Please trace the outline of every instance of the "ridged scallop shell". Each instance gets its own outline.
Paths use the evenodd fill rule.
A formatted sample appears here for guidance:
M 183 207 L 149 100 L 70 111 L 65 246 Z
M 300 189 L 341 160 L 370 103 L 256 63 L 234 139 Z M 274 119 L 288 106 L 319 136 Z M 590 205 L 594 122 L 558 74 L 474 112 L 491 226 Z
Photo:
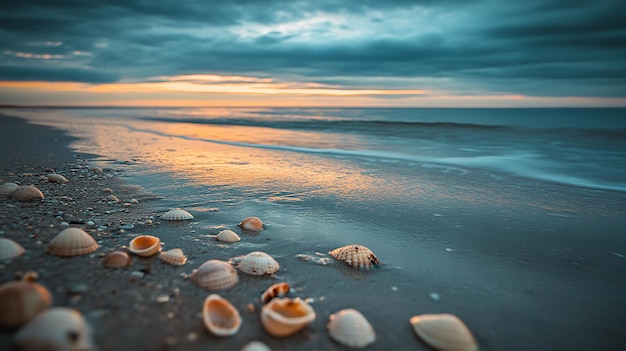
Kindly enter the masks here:
M 466 325 L 456 316 L 449 314 L 426 314 L 412 317 L 410 322 L 416 334 L 428 345 L 438 350 L 445 351 L 474 351 L 478 350 L 478 346 L 474 337 Z
M 154 255 L 161 251 L 161 243 L 159 238 L 154 236 L 148 235 L 140 235 L 131 240 L 129 246 L 129 250 L 134 254 L 144 257 L 149 257 Z
M 248 343 L 240 350 L 243 351 L 271 351 L 271 350 L 267 345 L 260 341 L 252 341 Z
M 38 188 L 33 185 L 28 185 L 26 186 L 19 186 L 12 192 L 10 194 L 11 199 L 18 201 L 24 202 L 28 202 L 33 200 L 44 199 L 44 195 Z
M 241 324 L 241 319 L 238 310 L 229 302 L 227 300 L 216 294 L 210 294 L 205 300 L 203 306 L 203 322 L 208 331 L 217 336 L 225 337 L 234 335 L 239 331 Z
M 8 196 L 15 190 L 20 186 L 16 183 L 8 182 L 3 184 L 0 187 L 0 194 L 7 196 Z
M 208 260 L 202 264 L 199 268 L 192 273 L 190 277 L 191 282 L 202 288 L 213 290 L 223 290 L 228 289 L 235 285 L 239 280 L 237 272 L 233 266 L 230 263 L 219 260 Z
M 195 218 L 190 213 L 180 208 L 176 208 L 170 210 L 163 214 L 160 218 L 164 220 L 173 221 L 189 220 Z
M 263 222 L 257 217 L 248 217 L 238 224 L 244 230 L 257 232 L 263 230 Z
M 3 284 L 0 287 L 0 327 L 10 329 L 19 327 L 26 323 L 51 305 L 51 296 L 48 290 L 38 283 L 25 281 L 16 281 Z
M 315 310 L 306 302 L 298 297 L 295 298 L 277 298 L 273 299 L 262 307 L 261 314 L 261 321 L 264 328 L 270 335 L 277 337 L 285 337 L 293 334 L 304 328 L 316 318 Z
M 79 312 L 71 308 L 59 307 L 55 307 L 44 311 L 16 333 L 14 339 L 14 349 L 19 350 L 68 350 L 75 351 L 79 350 L 84 351 L 93 350 L 94 347 L 90 329 L 83 317 Z
M 343 261 L 351 267 L 363 269 L 369 269 L 373 266 L 380 264 L 380 261 L 372 251 L 366 247 L 361 245 L 353 244 L 338 248 L 329 252 L 331 256 L 338 260 Z
M 329 334 L 331 338 L 343 345 L 355 348 L 365 347 L 375 342 L 376 336 L 373 328 L 364 316 L 358 311 L 354 309 L 343 309 L 336 313 L 329 316 L 329 320 L 327 327 Z
M 68 183 L 69 181 L 67 178 L 60 174 L 52 173 L 53 174 L 48 174 L 47 177 L 48 182 L 53 183 Z
M 102 263 L 104 267 L 109 268 L 119 268 L 126 267 L 130 265 L 132 260 L 130 256 L 126 252 L 120 251 L 114 251 L 104 256 Z
M 187 262 L 187 258 L 184 254 L 181 248 L 175 248 L 161 253 L 160 258 L 160 260 L 164 262 L 169 264 L 178 266 L 183 265 Z
M 238 265 L 238 269 L 245 273 L 252 275 L 272 275 L 279 270 L 280 267 L 278 263 L 273 257 L 266 253 L 261 251 L 256 251 L 248 254 L 241 260 Z
M 48 253 L 59 256 L 74 256 L 87 254 L 96 251 L 99 246 L 93 237 L 80 228 L 67 228 L 60 232 L 48 245 Z
M 6 238 L 0 238 L 0 260 L 11 259 L 19 256 L 25 252 L 24 248 L 16 242 L 10 239 Z
M 265 290 L 261 296 L 261 302 L 264 304 L 268 303 L 271 300 L 276 297 L 281 297 L 285 295 L 289 292 L 291 288 L 289 284 L 284 282 L 274 284 Z
M 230 242 L 228 243 L 237 242 L 241 240 L 239 236 L 234 232 L 231 230 L 226 229 L 219 232 L 217 236 L 216 235 L 216 240 L 224 242 Z

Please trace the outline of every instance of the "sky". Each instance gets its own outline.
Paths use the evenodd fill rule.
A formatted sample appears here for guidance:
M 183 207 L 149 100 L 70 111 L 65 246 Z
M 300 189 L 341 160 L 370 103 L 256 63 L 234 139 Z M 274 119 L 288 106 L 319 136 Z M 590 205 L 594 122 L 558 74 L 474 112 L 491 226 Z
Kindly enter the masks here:
M 167 1 L 149 0 L 24 0 L 4 2 L 0 15 L 0 104 L 32 105 L 131 106 L 324 106 L 439 107 L 535 107 L 626 106 L 626 15 L 623 0 L 309 0 Z

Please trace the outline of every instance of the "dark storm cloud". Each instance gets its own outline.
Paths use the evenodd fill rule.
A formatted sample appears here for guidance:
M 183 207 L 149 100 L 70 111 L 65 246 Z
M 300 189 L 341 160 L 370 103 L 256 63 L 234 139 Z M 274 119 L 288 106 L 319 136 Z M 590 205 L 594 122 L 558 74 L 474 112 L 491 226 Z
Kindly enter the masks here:
M 407 0 L 385 1 L 364 0 L 344 1 L 218 1 L 214 2 L 186 1 L 167 2 L 138 0 L 100 1 L 39 1 L 25 0 L 5 5 L 0 15 L 0 80 L 60 80 L 106 82 L 118 79 L 144 80 L 151 77 L 184 74 L 250 75 L 276 78 L 287 76 L 313 82 L 336 82 L 369 88 L 373 78 L 405 79 L 404 88 L 423 88 L 410 85 L 411 79 L 440 79 L 441 89 L 461 89 L 537 95 L 583 95 L 626 96 L 626 14 L 621 8 L 621 1 L 528 1 L 519 3 L 495 1 L 413 1 Z M 282 25 L 317 17 L 323 20 L 301 29 Z M 346 18 L 342 23 L 333 22 L 333 18 Z M 56 55 L 51 59 L 42 59 L 45 54 Z

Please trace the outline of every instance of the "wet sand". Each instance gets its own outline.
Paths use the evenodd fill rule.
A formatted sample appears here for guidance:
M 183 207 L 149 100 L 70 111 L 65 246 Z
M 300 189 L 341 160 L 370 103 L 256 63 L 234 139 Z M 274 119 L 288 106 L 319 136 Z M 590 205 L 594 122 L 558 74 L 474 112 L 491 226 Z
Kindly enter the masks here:
M 173 223 L 159 221 L 160 200 L 144 189 L 125 183 L 123 169 L 105 169 L 103 174 L 90 171 L 89 155 L 77 155 L 66 147 L 71 140 L 59 131 L 30 125 L 21 120 L 1 117 L 0 146 L 1 182 L 14 181 L 37 184 L 47 197 L 43 202 L 21 203 L 0 199 L 0 234 L 18 241 L 28 251 L 10 262 L 1 262 L 1 282 L 12 281 L 31 269 L 39 273 L 39 281 L 52 292 L 55 306 L 74 307 L 84 315 L 94 331 L 95 342 L 100 350 L 130 349 L 135 350 L 237 350 L 251 340 L 261 340 L 276 350 L 339 350 L 346 349 L 330 340 L 324 327 L 330 314 L 344 308 L 357 308 L 369 319 L 377 333 L 377 342 L 367 349 L 430 350 L 412 333 L 408 321 L 411 316 L 424 313 L 454 313 L 463 319 L 474 333 L 481 350 L 613 350 L 625 347 L 626 303 L 624 218 L 624 196 L 618 193 L 548 188 L 544 193 L 526 195 L 534 200 L 519 198 L 520 202 L 580 203 L 578 216 L 560 208 L 547 210 L 555 215 L 540 216 L 546 209 L 516 213 L 496 216 L 493 208 L 455 208 L 441 217 L 419 216 L 406 225 L 426 234 L 420 243 L 401 248 L 372 247 L 384 264 L 379 268 L 363 273 L 331 260 L 322 264 L 300 259 L 295 253 L 322 258 L 329 249 L 323 239 L 327 233 L 357 230 L 336 227 L 337 222 L 302 223 L 302 219 L 275 214 L 267 217 L 268 228 L 259 235 L 242 234 L 242 241 L 236 244 L 204 243 L 195 222 Z M 203 299 L 212 292 L 195 287 L 186 277 L 206 259 L 227 259 L 258 249 L 271 252 L 282 266 L 276 277 L 256 277 L 240 274 L 240 283 L 230 290 L 219 292 L 238 308 L 244 321 L 240 332 L 233 338 L 218 338 L 206 332 L 199 316 Z M 311 299 L 318 317 L 308 328 L 283 340 L 265 334 L 258 319 L 258 296 L 267 286 L 285 280 L 295 288 L 294 295 Z M 130 268 L 112 270 L 101 267 L 101 257 L 107 252 L 124 247 L 137 234 L 153 234 L 163 239 L 165 249 L 182 247 L 190 261 L 183 267 L 165 265 L 156 258 L 135 258 Z M 63 259 L 45 254 L 46 245 L 62 228 L 62 221 L 89 231 L 102 246 L 94 254 Z M 65 186 L 38 180 L 51 168 L 71 180 Z M 314 245 L 303 249 L 296 239 L 289 239 L 289 230 L 305 229 Z M 420 270 L 411 272 L 401 269 L 403 257 L 391 257 L 391 252 L 400 252 L 409 259 L 422 261 Z M 218 212 L 194 213 L 198 222 L 214 216 L 216 223 L 223 223 L 218 216 L 230 210 L 226 207 Z M 454 221 L 446 218 L 456 218 L 467 226 L 464 237 L 454 235 Z M 12 332 L 0 332 L 0 349 L 10 348 Z M 123 201 L 114 204 L 102 200 L 107 187 Z M 603 215 L 593 219 L 583 213 L 592 207 Z M 533 233 L 537 241 L 521 243 L 517 239 Z M 170 298 L 165 304 L 155 301 L 162 294 Z M 83 224 L 90 219 L 99 220 L 95 227 Z M 134 197 L 140 204 L 123 205 Z M 131 277 L 132 272 L 141 272 L 142 278 Z M 245 209 L 253 213 L 254 202 Z M 428 240 L 428 235 L 438 236 L 438 240 Z M 132 223 L 128 231 L 119 228 Z M 529 227 L 526 218 L 535 218 Z M 141 224 L 152 219 L 153 225 Z M 251 302 L 256 311 L 248 310 Z

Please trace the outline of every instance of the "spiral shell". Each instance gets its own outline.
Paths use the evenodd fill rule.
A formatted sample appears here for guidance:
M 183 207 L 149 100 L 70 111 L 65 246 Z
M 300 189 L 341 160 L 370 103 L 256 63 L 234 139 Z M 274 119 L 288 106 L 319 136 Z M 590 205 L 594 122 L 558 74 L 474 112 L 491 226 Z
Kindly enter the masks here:
M 178 266 L 183 265 L 187 262 L 187 258 L 184 254 L 181 248 L 175 248 L 161 253 L 160 258 L 160 260 L 164 262 L 169 264 Z
M 376 337 L 372 326 L 360 312 L 354 309 L 344 309 L 329 316 L 329 321 L 327 325 L 328 332 L 332 339 L 348 347 L 359 348 L 369 345 L 375 342 Z
M 233 287 L 239 280 L 237 272 L 230 263 L 219 260 L 208 260 L 202 264 L 199 268 L 192 273 L 190 277 L 191 282 L 200 287 L 211 290 L 224 290 Z
M 154 255 L 161 251 L 161 243 L 159 238 L 154 236 L 148 235 L 140 235 L 131 240 L 129 246 L 129 250 L 134 254 L 144 257 L 149 257 Z
M 94 349 L 90 328 L 80 313 L 74 309 L 61 307 L 55 307 L 44 311 L 16 333 L 14 339 L 14 349 L 19 350 L 77 350 L 86 351 Z
M 285 337 L 291 335 L 304 328 L 316 318 L 315 310 L 307 303 L 298 297 L 295 298 L 277 298 L 273 299 L 262 307 L 261 314 L 261 321 L 264 328 L 270 335 L 277 337 Z
M 67 178 L 60 174 L 53 173 L 47 175 L 47 179 L 49 183 L 68 183 L 69 181 Z
M 373 266 L 379 265 L 380 261 L 372 251 L 365 246 L 353 244 L 338 248 L 329 252 L 331 256 L 338 260 L 343 261 L 351 267 L 363 269 L 369 269 Z
M 67 228 L 60 232 L 48 245 L 48 253 L 59 256 L 74 256 L 87 254 L 96 251 L 99 246 L 93 237 L 80 228 Z
M 7 196 L 8 196 L 15 190 L 20 186 L 16 183 L 8 182 L 3 184 L 0 187 L 0 194 Z
M 44 199 L 44 195 L 38 188 L 33 185 L 28 185 L 26 186 L 18 186 L 14 191 L 10 193 L 10 198 L 14 200 L 24 202 L 28 202 L 34 200 Z
M 19 256 L 25 252 L 24 248 L 16 242 L 10 239 L 6 238 L 0 238 L 0 260 L 11 259 Z
M 126 252 L 120 251 L 114 251 L 104 256 L 102 263 L 104 267 L 109 268 L 119 268 L 126 267 L 130 265 L 132 260 L 130 256 Z
M 48 290 L 38 283 L 26 281 L 16 281 L 3 284 L 0 287 L 0 327 L 10 329 L 19 327 L 26 323 L 51 305 L 51 296 Z
M 428 345 L 440 351 L 474 351 L 478 350 L 478 346 L 474 337 L 466 325 L 456 316 L 449 314 L 426 314 L 412 317 L 409 322 L 412 326 L 415 333 Z
M 281 297 L 288 293 L 291 288 L 289 284 L 284 282 L 274 284 L 265 290 L 261 296 L 261 302 L 264 304 L 268 303 L 271 300 L 276 297 Z
M 241 324 L 241 319 L 238 310 L 229 302 L 227 300 L 216 294 L 210 294 L 205 300 L 203 306 L 203 322 L 208 331 L 217 336 L 225 337 L 234 335 L 239 331 Z
M 244 230 L 256 232 L 264 230 L 263 223 L 258 217 L 248 217 L 238 224 Z
M 176 208 L 170 210 L 163 214 L 160 218 L 164 220 L 173 221 L 189 220 L 195 218 L 190 213 L 180 208 Z
M 239 236 L 234 232 L 231 230 L 226 229 L 219 232 L 217 236 L 216 235 L 216 240 L 224 242 L 230 242 L 228 243 L 237 242 L 241 240 Z
M 279 270 L 280 267 L 278 263 L 273 257 L 266 253 L 261 251 L 256 251 L 248 254 L 242 259 L 237 268 L 245 273 L 252 275 L 272 275 Z

